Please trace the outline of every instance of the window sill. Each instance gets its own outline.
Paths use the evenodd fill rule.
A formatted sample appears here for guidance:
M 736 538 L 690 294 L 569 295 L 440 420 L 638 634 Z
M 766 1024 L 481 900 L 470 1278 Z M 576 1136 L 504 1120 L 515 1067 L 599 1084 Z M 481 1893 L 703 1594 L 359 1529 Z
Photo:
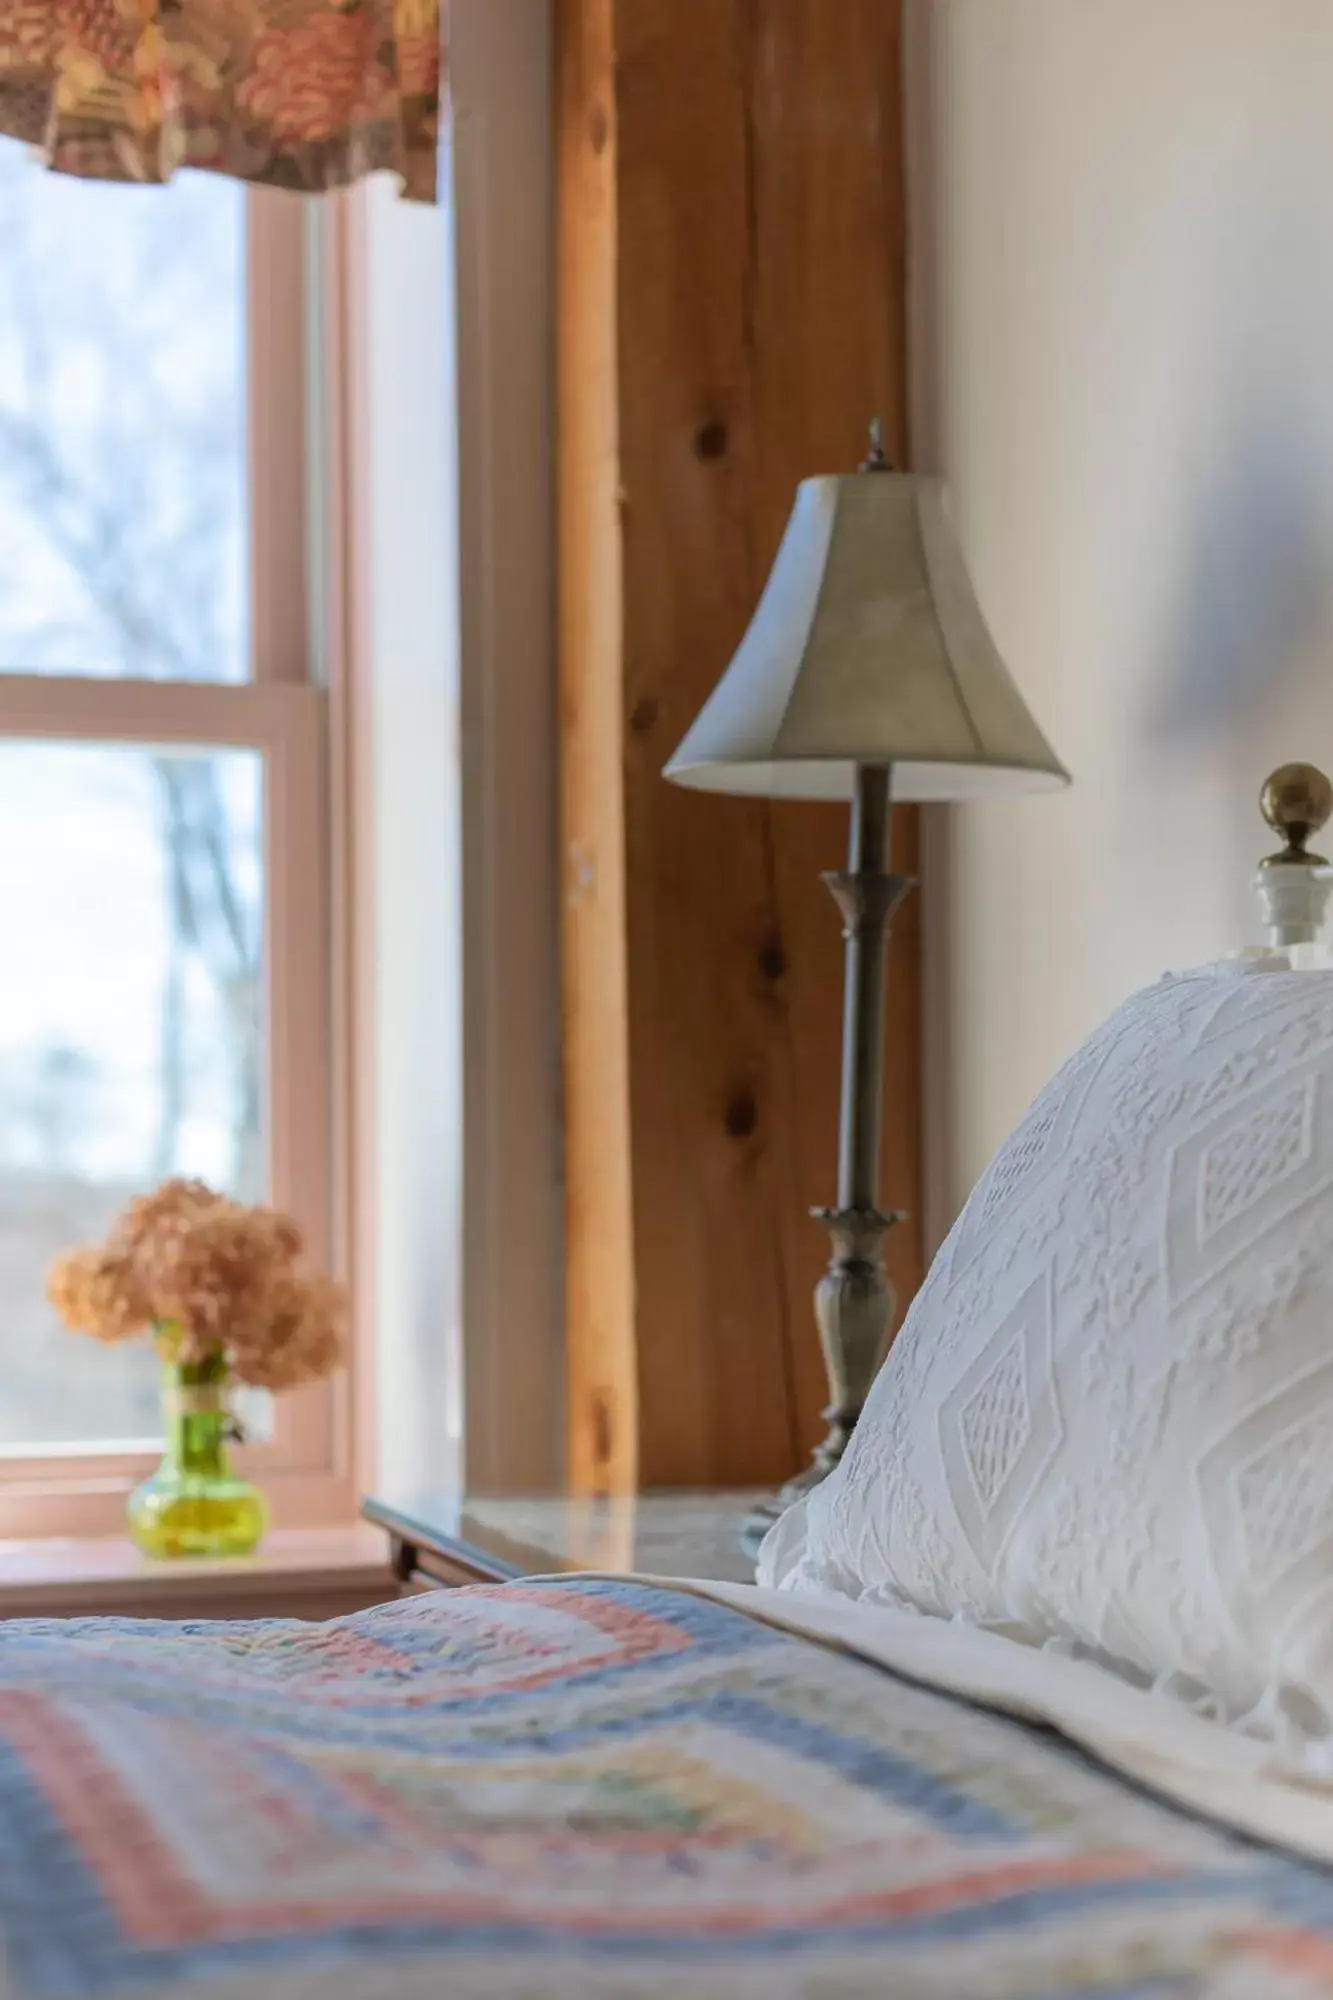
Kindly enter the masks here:
M 0 1617 L 139 1616 L 174 1619 L 282 1617 L 324 1618 L 363 1608 L 398 1595 L 384 1534 L 362 1522 L 338 1528 L 273 1531 L 253 1557 L 157 1562 L 144 1557 L 123 1536 L 80 1540 L 43 1539 L 0 1541 Z

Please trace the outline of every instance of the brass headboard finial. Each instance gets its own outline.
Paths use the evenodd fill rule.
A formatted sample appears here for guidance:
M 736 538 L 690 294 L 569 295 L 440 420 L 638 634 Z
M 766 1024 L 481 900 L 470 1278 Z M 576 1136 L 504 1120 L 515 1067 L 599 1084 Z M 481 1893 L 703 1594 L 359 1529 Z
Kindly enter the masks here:
M 1287 842 L 1284 851 L 1265 858 L 1264 867 L 1301 865 L 1326 867 L 1323 857 L 1307 852 L 1307 842 L 1333 817 L 1333 784 L 1323 772 L 1310 764 L 1294 763 L 1279 768 L 1267 779 L 1260 796 L 1260 809 L 1267 824 Z

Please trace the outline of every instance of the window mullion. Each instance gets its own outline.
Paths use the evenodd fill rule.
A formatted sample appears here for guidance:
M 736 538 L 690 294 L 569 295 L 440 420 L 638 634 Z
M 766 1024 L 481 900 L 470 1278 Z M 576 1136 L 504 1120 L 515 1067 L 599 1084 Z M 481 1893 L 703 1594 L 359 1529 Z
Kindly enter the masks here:
M 250 192 L 247 217 L 248 319 L 249 486 L 252 674 L 257 682 L 304 681 L 310 677 L 306 554 L 307 480 L 307 213 L 299 201 L 277 190 L 255 189 Z
M 317 712 L 321 699 L 315 689 L 276 685 L 169 682 L 11 674 L 0 676 L 0 737 L 152 742 L 231 743 L 261 746 L 277 739 L 303 715 Z

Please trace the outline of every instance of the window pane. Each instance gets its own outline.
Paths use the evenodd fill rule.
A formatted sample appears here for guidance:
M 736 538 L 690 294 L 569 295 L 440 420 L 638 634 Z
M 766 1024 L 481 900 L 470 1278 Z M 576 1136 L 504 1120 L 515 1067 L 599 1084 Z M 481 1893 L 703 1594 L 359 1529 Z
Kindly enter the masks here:
M 228 681 L 249 677 L 248 630 L 244 189 L 216 176 L 184 174 L 167 189 L 91 183 L 49 173 L 15 141 L 0 140 L 0 670 Z
M 197 1175 L 252 1200 L 266 1192 L 263 1132 L 262 761 L 257 751 L 34 743 L 0 742 L 0 916 L 6 943 L 0 990 L 0 1448 L 153 1436 L 158 1430 L 155 1360 L 146 1345 L 107 1350 L 62 1328 L 44 1299 L 45 1268 L 59 1250 L 100 1235 L 128 1196 L 171 1174 Z

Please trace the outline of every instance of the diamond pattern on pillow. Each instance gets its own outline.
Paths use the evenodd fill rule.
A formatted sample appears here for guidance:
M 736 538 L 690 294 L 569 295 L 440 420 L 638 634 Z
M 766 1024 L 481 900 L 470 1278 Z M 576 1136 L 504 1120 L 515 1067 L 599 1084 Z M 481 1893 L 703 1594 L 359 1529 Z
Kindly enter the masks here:
M 1026 1387 L 1023 1342 L 1017 1335 L 991 1364 L 981 1383 L 972 1391 L 960 1413 L 958 1427 L 964 1460 L 982 1510 L 988 1516 L 1031 1435 L 1031 1413 Z
M 1029 1288 L 996 1335 L 942 1403 L 939 1420 L 940 1451 L 956 1518 L 974 1556 L 984 1564 L 993 1561 L 1021 1510 L 1025 1498 L 1062 1440 L 1063 1428 L 1049 1355 L 1051 1332 L 1049 1286 L 1043 1278 Z
M 1312 1078 L 1274 1104 L 1264 1102 L 1238 1117 L 1206 1146 L 1199 1158 L 1198 1201 L 1198 1227 L 1201 1243 L 1208 1244 L 1226 1227 L 1244 1217 L 1266 1195 L 1278 1188 L 1308 1162 L 1311 1154 L 1313 1095 L 1317 1079 Z
M 1300 1241 L 1298 1211 L 1305 1202 L 1328 1198 L 1333 1188 L 1333 1119 L 1329 1115 L 1330 1060 L 1323 1053 L 1307 1060 L 1275 1090 L 1273 1078 L 1236 1100 L 1198 1131 L 1191 1131 L 1171 1150 L 1166 1207 L 1166 1272 L 1173 1304 L 1212 1282 L 1238 1257 L 1263 1254 L 1264 1243 Z

